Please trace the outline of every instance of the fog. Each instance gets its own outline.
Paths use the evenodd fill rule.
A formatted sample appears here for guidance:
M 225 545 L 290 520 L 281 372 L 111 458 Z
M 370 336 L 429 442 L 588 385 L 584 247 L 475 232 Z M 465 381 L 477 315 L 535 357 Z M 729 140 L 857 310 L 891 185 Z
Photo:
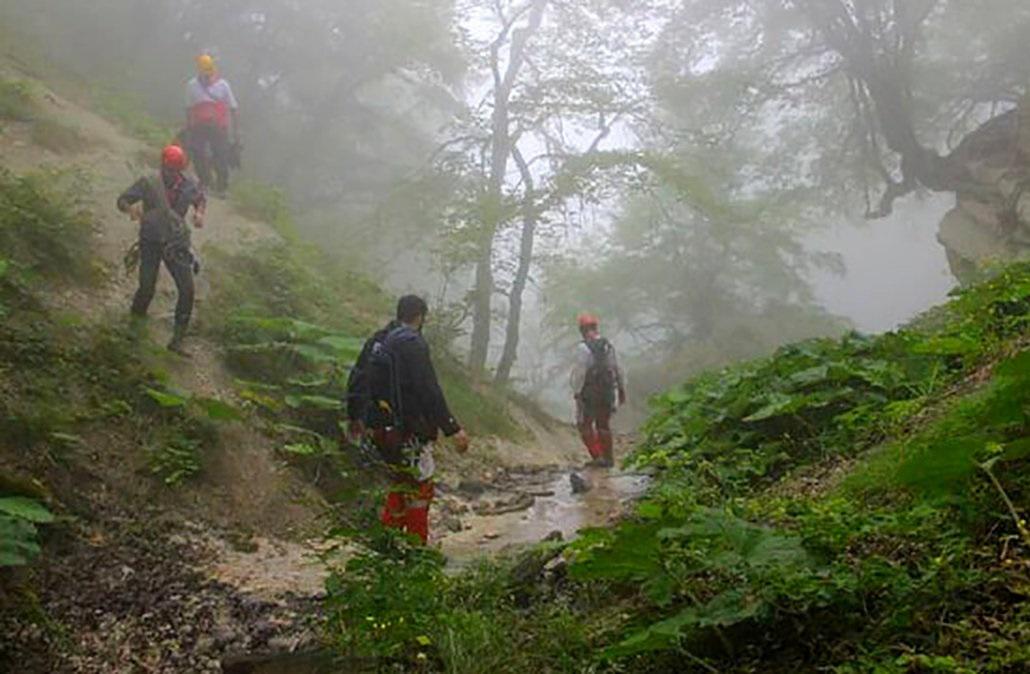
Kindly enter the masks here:
M 349 269 L 360 271 L 393 292 L 416 291 L 432 300 L 439 344 L 466 361 L 469 375 L 528 393 L 559 417 L 572 414 L 566 374 L 578 339 L 575 318 L 582 310 L 598 314 L 629 375 L 631 408 L 625 420 L 641 419 L 646 398 L 703 369 L 770 352 L 785 342 L 855 329 L 874 332 L 892 329 L 939 302 L 982 264 L 1026 253 L 1021 202 L 986 168 L 1008 144 L 988 141 L 1006 119 L 1009 129 L 1030 76 L 1030 49 L 1020 30 L 1030 12 L 1020 0 L 919 3 L 919 11 L 891 1 L 581 0 L 235 0 L 231 2 L 0 0 L 4 32 L 25 60 L 40 58 L 101 92 L 111 115 L 149 114 L 170 131 L 182 124 L 182 88 L 198 53 L 211 53 L 240 99 L 245 158 L 236 189 L 283 191 L 302 236 Z

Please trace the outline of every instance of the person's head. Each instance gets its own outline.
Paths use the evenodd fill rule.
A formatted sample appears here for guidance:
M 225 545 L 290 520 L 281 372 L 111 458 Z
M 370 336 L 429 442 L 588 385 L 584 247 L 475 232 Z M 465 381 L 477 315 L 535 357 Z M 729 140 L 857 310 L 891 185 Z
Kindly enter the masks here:
M 581 313 L 577 320 L 580 332 L 583 337 L 599 334 L 599 319 L 594 315 L 587 313 Z
M 183 172 L 187 167 L 189 162 L 187 154 L 182 147 L 174 144 L 170 144 L 163 149 L 161 157 L 161 166 L 163 171 Z
M 407 295 L 400 298 L 397 305 L 396 319 L 399 322 L 417 329 L 421 329 L 428 313 L 428 305 L 421 297 L 414 295 Z
M 212 78 L 216 73 L 216 67 L 214 59 L 210 54 L 201 54 L 196 58 L 197 70 L 199 75 L 205 78 Z

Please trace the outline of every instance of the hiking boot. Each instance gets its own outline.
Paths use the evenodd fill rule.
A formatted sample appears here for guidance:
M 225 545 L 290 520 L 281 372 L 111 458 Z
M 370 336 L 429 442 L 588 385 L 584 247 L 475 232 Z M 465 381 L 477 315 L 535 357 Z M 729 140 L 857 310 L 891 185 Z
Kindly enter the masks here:
M 167 347 L 168 350 L 177 354 L 183 357 L 189 358 L 191 355 L 184 347 L 184 342 L 187 328 L 183 325 L 175 325 L 173 336 Z

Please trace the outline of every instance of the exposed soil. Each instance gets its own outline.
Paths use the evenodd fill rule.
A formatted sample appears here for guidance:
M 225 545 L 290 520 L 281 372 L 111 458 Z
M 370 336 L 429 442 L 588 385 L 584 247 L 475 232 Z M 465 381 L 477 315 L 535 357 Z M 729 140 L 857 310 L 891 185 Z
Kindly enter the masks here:
M 27 571 L 0 570 L 0 670 L 23 673 L 105 672 L 321 671 L 321 657 L 253 658 L 254 654 L 299 653 L 318 648 L 319 603 L 333 557 L 316 535 L 325 528 L 325 503 L 310 481 L 278 459 L 272 441 L 255 428 L 238 423 L 222 425 L 219 453 L 206 457 L 202 477 L 176 490 L 167 489 L 150 475 L 138 439 L 101 428 L 62 458 L 65 464 L 6 465 L 44 478 L 65 520 L 47 529 L 46 554 Z M 477 557 L 538 541 L 557 531 L 567 538 L 580 527 L 606 524 L 643 489 L 646 477 L 577 468 L 587 459 L 571 427 L 543 423 L 513 409 L 531 436 L 521 443 L 478 439 L 469 455 L 460 456 L 443 447 L 438 454 L 440 497 L 432 508 L 434 542 L 459 565 Z M 123 321 L 136 281 L 122 270 L 122 257 L 137 236 L 137 225 L 114 209 L 115 197 L 145 170 L 135 162 L 148 150 L 105 120 L 39 83 L 46 114 L 78 129 L 91 140 L 87 153 L 56 155 L 33 144 L 29 124 L 7 123 L 0 133 L 0 165 L 15 171 L 76 164 L 91 173 L 93 209 L 98 219 L 95 246 L 104 281 L 95 287 L 65 289 L 49 297 L 53 309 L 94 321 Z M 235 391 L 216 344 L 199 336 L 190 338 L 191 360 L 182 359 L 161 348 L 170 336 L 175 291 L 167 274 L 162 273 L 146 333 L 149 356 L 179 390 L 233 402 Z M 193 235 L 202 256 L 214 246 L 231 253 L 278 235 L 268 226 L 239 217 L 226 202 L 211 200 L 206 227 Z M 198 279 L 197 319 L 203 322 L 208 287 L 218 281 L 217 270 L 205 270 Z M 575 470 L 592 486 L 584 494 L 573 494 L 569 478 Z

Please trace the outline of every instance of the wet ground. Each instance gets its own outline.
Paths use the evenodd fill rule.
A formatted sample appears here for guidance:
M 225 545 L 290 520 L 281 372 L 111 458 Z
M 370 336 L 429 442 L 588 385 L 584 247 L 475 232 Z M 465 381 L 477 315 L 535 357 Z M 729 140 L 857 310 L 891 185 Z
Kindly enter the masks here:
M 435 508 L 436 539 L 447 557 L 459 567 L 479 557 L 514 547 L 536 543 L 558 531 L 566 541 L 574 536 L 579 529 L 605 525 L 622 515 L 630 503 L 642 495 L 648 484 L 648 476 L 611 469 L 591 468 L 571 469 L 517 469 L 501 473 L 489 484 L 470 482 L 443 488 Z M 583 479 L 588 490 L 582 493 L 573 493 L 572 474 Z

